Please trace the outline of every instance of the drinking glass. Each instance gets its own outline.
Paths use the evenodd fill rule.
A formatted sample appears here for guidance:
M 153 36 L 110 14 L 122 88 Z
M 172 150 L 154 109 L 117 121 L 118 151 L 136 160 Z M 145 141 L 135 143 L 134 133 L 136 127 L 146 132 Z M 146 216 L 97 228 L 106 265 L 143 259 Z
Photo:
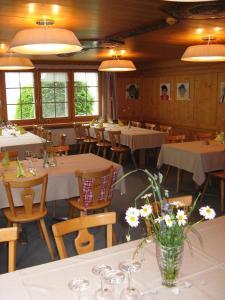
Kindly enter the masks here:
M 29 150 L 25 151 L 25 157 L 28 162 L 28 170 L 29 172 L 32 171 L 33 167 L 32 160 L 32 155 L 33 155 L 32 151 L 27 151 Z
M 80 300 L 85 299 L 82 296 L 82 291 L 86 290 L 89 286 L 89 284 L 90 284 L 88 280 L 84 279 L 75 279 L 71 280 L 68 284 L 68 286 L 72 291 L 77 293 L 77 299 Z
M 108 271 L 112 270 L 111 266 L 106 265 L 104 264 L 101 264 L 94 266 L 92 270 L 93 274 L 100 276 L 101 282 L 101 286 L 96 292 L 94 298 L 96 300 L 113 300 L 113 297 L 112 290 L 109 289 L 104 287 L 103 276 L 104 273 Z
M 127 273 L 128 283 L 128 284 L 127 288 L 123 289 L 120 296 L 120 300 L 138 300 L 142 299 L 142 297 L 140 291 L 132 286 L 132 273 L 138 272 L 141 268 L 141 263 L 137 261 L 133 260 L 126 260 L 128 261 L 121 262 L 119 265 L 119 269 Z
M 103 271 L 103 276 L 104 282 L 112 287 L 112 298 L 113 300 L 117 300 L 119 298 L 115 297 L 117 296 L 115 293 L 115 287 L 122 283 L 124 281 L 125 277 L 124 273 L 122 271 L 118 270 L 116 270 L 112 269 L 112 270 L 104 272 Z

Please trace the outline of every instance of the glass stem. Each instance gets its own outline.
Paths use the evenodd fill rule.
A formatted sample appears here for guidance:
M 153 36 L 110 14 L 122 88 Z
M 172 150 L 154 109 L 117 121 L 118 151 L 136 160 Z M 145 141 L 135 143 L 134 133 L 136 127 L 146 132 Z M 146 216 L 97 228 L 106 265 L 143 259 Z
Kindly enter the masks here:
M 132 277 L 130 272 L 128 272 L 128 289 L 130 290 L 131 289 L 132 281 Z
M 78 290 L 78 300 L 82 300 L 82 297 L 81 292 L 82 291 Z

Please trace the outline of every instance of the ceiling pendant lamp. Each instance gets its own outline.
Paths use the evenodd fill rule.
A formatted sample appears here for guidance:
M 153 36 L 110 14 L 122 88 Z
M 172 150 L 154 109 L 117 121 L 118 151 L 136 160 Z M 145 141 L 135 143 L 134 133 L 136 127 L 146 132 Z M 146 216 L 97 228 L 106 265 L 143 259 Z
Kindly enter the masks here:
M 123 60 L 117 59 L 113 59 L 111 60 L 106 60 L 101 63 L 98 70 L 100 71 L 115 72 L 131 71 L 135 71 L 137 69 L 131 60 Z
M 34 66 L 29 58 L 14 56 L 12 56 L 11 54 L 9 55 L 0 56 L 0 70 L 10 71 L 11 70 L 27 70 L 34 69 Z
M 225 61 L 225 45 L 221 44 L 211 44 L 210 42 L 213 38 L 209 36 L 203 40 L 208 40 L 208 44 L 190 46 L 187 48 L 181 58 L 182 61 L 197 62 L 220 62 Z
M 163 1 L 174 2 L 187 2 L 185 3 L 190 2 L 207 2 L 218 1 L 216 0 L 165 0 Z
M 16 33 L 10 45 L 10 51 L 17 53 L 27 54 L 32 55 L 47 55 L 60 54 L 81 51 L 82 47 L 79 41 L 72 31 L 65 29 L 50 27 L 48 26 L 54 24 L 53 20 L 40 19 L 35 23 L 41 26 L 35 28 L 22 30 Z

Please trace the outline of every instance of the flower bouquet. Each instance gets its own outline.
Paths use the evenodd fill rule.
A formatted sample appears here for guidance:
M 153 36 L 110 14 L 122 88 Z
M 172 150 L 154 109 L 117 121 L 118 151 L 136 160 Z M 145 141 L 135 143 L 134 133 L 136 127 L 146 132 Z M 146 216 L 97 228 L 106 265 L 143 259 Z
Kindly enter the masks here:
M 127 240 L 130 241 L 130 231 L 131 227 L 138 227 L 140 220 L 144 220 L 147 230 L 147 236 L 139 245 L 135 254 L 150 240 L 154 240 L 156 245 L 156 254 L 158 263 L 162 278 L 162 284 L 169 287 L 176 285 L 177 276 L 181 265 L 184 241 L 188 241 L 187 234 L 191 231 L 196 234 L 201 242 L 201 237 L 195 228 L 196 224 L 204 220 L 215 218 L 215 211 L 208 206 L 203 207 L 199 209 L 199 212 L 202 217 L 197 223 L 191 224 L 190 217 L 195 208 L 200 195 L 195 199 L 194 203 L 184 203 L 181 196 L 178 201 L 174 200 L 177 198 L 169 198 L 169 194 L 167 190 L 163 189 L 161 185 L 163 177 L 161 173 L 152 175 L 148 170 L 138 170 L 144 172 L 147 176 L 149 183 L 145 189 L 135 198 L 135 206 L 127 209 L 125 218 L 129 225 L 129 231 L 127 235 Z M 137 206 L 140 200 L 143 202 L 141 207 Z M 136 170 L 125 175 L 123 178 L 132 173 L 138 171 Z

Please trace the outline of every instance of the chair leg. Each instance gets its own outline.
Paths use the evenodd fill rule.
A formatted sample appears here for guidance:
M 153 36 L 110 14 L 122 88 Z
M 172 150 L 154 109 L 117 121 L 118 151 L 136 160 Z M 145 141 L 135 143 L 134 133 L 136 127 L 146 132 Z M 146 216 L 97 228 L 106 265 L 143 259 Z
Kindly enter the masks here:
M 123 158 L 123 154 L 122 151 L 119 155 L 119 164 L 122 165 Z
M 42 240 L 45 241 L 45 240 L 41 226 L 40 222 L 36 222 L 38 223 L 38 229 Z
M 182 170 L 178 168 L 177 169 L 177 175 L 176 190 L 177 194 L 179 192 L 181 177 L 181 172 Z
M 115 152 L 113 150 L 112 152 L 111 159 L 109 160 L 113 161 L 115 156 Z
M 167 168 L 165 176 L 164 175 L 163 185 L 165 185 L 167 181 L 170 169 L 170 167 L 171 166 L 167 165 Z
M 200 202 L 202 200 L 204 196 L 208 186 L 209 180 L 210 182 L 210 178 L 209 174 L 208 174 L 204 185 L 202 193 L 200 198 Z
M 103 158 L 106 158 L 107 149 L 108 148 L 104 147 L 103 154 Z
M 100 147 L 98 147 L 97 153 L 98 157 L 100 153 Z
M 45 240 L 49 251 L 50 255 L 53 261 L 55 259 L 54 252 L 52 248 L 50 240 L 48 234 L 45 223 L 44 219 L 43 218 L 39 220 L 40 224 L 43 234 Z
M 74 212 L 74 208 L 71 204 L 69 207 L 68 215 L 68 219 L 72 219 L 73 217 Z
M 88 152 L 91 153 L 92 151 L 92 143 L 90 143 L 89 146 Z
M 131 156 L 135 169 L 137 169 L 137 166 L 135 158 L 134 153 L 135 152 L 131 151 Z
M 224 179 L 220 179 L 220 187 L 221 201 L 221 211 L 224 212 L 224 195 L 225 181 Z

